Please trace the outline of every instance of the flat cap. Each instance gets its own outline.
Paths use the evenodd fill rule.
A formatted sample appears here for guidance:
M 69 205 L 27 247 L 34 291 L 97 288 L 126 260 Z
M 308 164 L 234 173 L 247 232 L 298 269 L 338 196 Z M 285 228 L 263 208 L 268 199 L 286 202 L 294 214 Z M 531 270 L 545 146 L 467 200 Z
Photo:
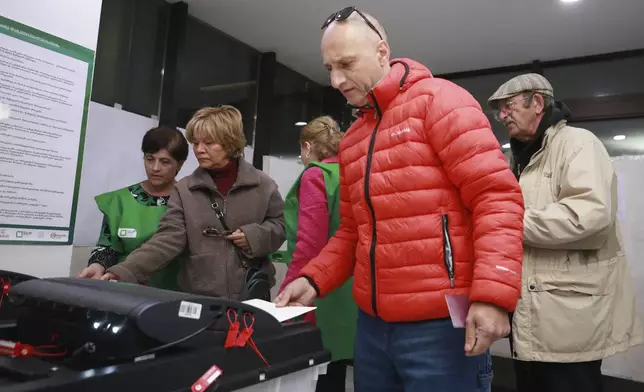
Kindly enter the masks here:
M 518 76 L 511 79 L 499 87 L 495 93 L 488 99 L 488 105 L 495 107 L 497 101 L 509 98 L 523 92 L 535 92 L 553 97 L 554 97 L 553 87 L 546 78 L 539 74 L 533 73 L 529 73 Z

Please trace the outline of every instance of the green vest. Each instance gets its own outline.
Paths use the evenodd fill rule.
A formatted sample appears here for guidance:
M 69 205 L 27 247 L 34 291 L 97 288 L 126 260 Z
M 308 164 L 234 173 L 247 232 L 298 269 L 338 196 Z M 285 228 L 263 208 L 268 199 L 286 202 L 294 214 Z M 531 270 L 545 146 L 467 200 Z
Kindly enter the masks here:
M 110 229 L 112 249 L 120 254 L 119 262 L 123 261 L 131 252 L 138 248 L 156 233 L 160 220 L 167 210 L 167 205 L 157 206 L 146 206 L 138 203 L 127 188 L 124 188 L 96 196 L 95 200 L 100 211 L 104 214 Z M 155 274 L 146 284 L 153 287 L 170 290 L 178 290 L 177 279 L 180 265 L 178 260 L 174 260 Z
M 316 300 L 316 323 L 321 332 L 324 347 L 331 352 L 333 361 L 353 359 L 354 344 L 357 324 L 357 307 L 353 298 L 352 291 L 353 277 L 343 285 L 322 299 Z M 311 167 L 318 167 L 323 170 L 329 214 L 329 239 L 337 231 L 340 222 L 339 209 L 339 165 L 335 163 L 329 163 L 311 162 L 305 170 Z M 298 198 L 299 185 L 303 172 L 293 185 L 285 199 L 284 213 L 286 230 L 287 249 L 284 262 L 290 263 L 296 244 L 296 236 L 298 228 L 299 203 Z

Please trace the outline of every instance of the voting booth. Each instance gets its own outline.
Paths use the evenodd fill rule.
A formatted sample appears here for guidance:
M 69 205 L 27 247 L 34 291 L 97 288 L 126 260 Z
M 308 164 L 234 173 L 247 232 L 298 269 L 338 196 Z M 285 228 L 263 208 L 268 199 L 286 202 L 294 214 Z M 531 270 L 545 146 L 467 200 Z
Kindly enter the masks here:
M 299 392 L 314 391 L 318 376 L 325 373 L 331 354 L 323 348 L 319 329 L 306 322 L 283 322 L 312 308 L 276 308 L 272 303 L 254 300 L 244 303 L 117 282 L 68 278 L 39 279 L 5 271 L 0 272 L 8 288 L 3 296 L 4 304 L 0 311 L 0 364 L 0 389 L 5 392 L 105 391 L 126 390 L 161 391 L 262 391 Z

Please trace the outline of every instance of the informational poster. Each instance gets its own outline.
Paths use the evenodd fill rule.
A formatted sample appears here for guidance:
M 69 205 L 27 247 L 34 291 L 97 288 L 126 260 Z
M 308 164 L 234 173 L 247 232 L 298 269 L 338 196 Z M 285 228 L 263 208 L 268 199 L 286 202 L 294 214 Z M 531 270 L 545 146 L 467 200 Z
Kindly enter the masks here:
M 73 234 L 85 131 L 89 103 L 94 54 L 91 50 L 6 18 L 0 16 L 0 106 L 3 117 L 0 121 L 0 244 L 71 244 Z

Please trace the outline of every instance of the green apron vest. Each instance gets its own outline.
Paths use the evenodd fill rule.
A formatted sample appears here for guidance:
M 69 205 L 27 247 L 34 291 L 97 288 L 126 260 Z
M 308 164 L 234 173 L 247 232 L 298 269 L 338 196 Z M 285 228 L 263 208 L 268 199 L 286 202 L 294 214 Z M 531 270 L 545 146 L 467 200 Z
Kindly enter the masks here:
M 316 323 L 321 332 L 324 347 L 331 352 L 333 361 L 353 359 L 354 346 L 357 324 L 357 309 L 352 292 L 353 278 L 350 278 L 346 283 L 322 299 L 316 300 L 316 308 L 315 313 Z M 332 237 L 338 228 L 340 223 L 339 208 L 339 165 L 335 163 L 329 163 L 311 162 L 305 170 L 311 167 L 318 167 L 322 169 L 325 184 L 329 216 L 329 229 L 328 238 Z M 284 255 L 284 262 L 289 266 L 296 244 L 296 236 L 298 228 L 299 203 L 298 198 L 299 186 L 303 172 L 298 178 L 290 190 L 285 200 L 284 214 L 286 230 L 287 250 Z
M 127 188 L 112 191 L 95 197 L 98 208 L 105 216 L 109 226 L 113 250 L 120 254 L 118 262 L 122 261 L 133 251 L 138 248 L 156 233 L 160 220 L 167 210 L 167 205 L 159 206 L 146 206 L 138 203 Z M 179 260 L 175 259 L 162 269 L 157 271 L 146 285 L 169 290 L 178 290 L 177 278 L 180 266 Z

